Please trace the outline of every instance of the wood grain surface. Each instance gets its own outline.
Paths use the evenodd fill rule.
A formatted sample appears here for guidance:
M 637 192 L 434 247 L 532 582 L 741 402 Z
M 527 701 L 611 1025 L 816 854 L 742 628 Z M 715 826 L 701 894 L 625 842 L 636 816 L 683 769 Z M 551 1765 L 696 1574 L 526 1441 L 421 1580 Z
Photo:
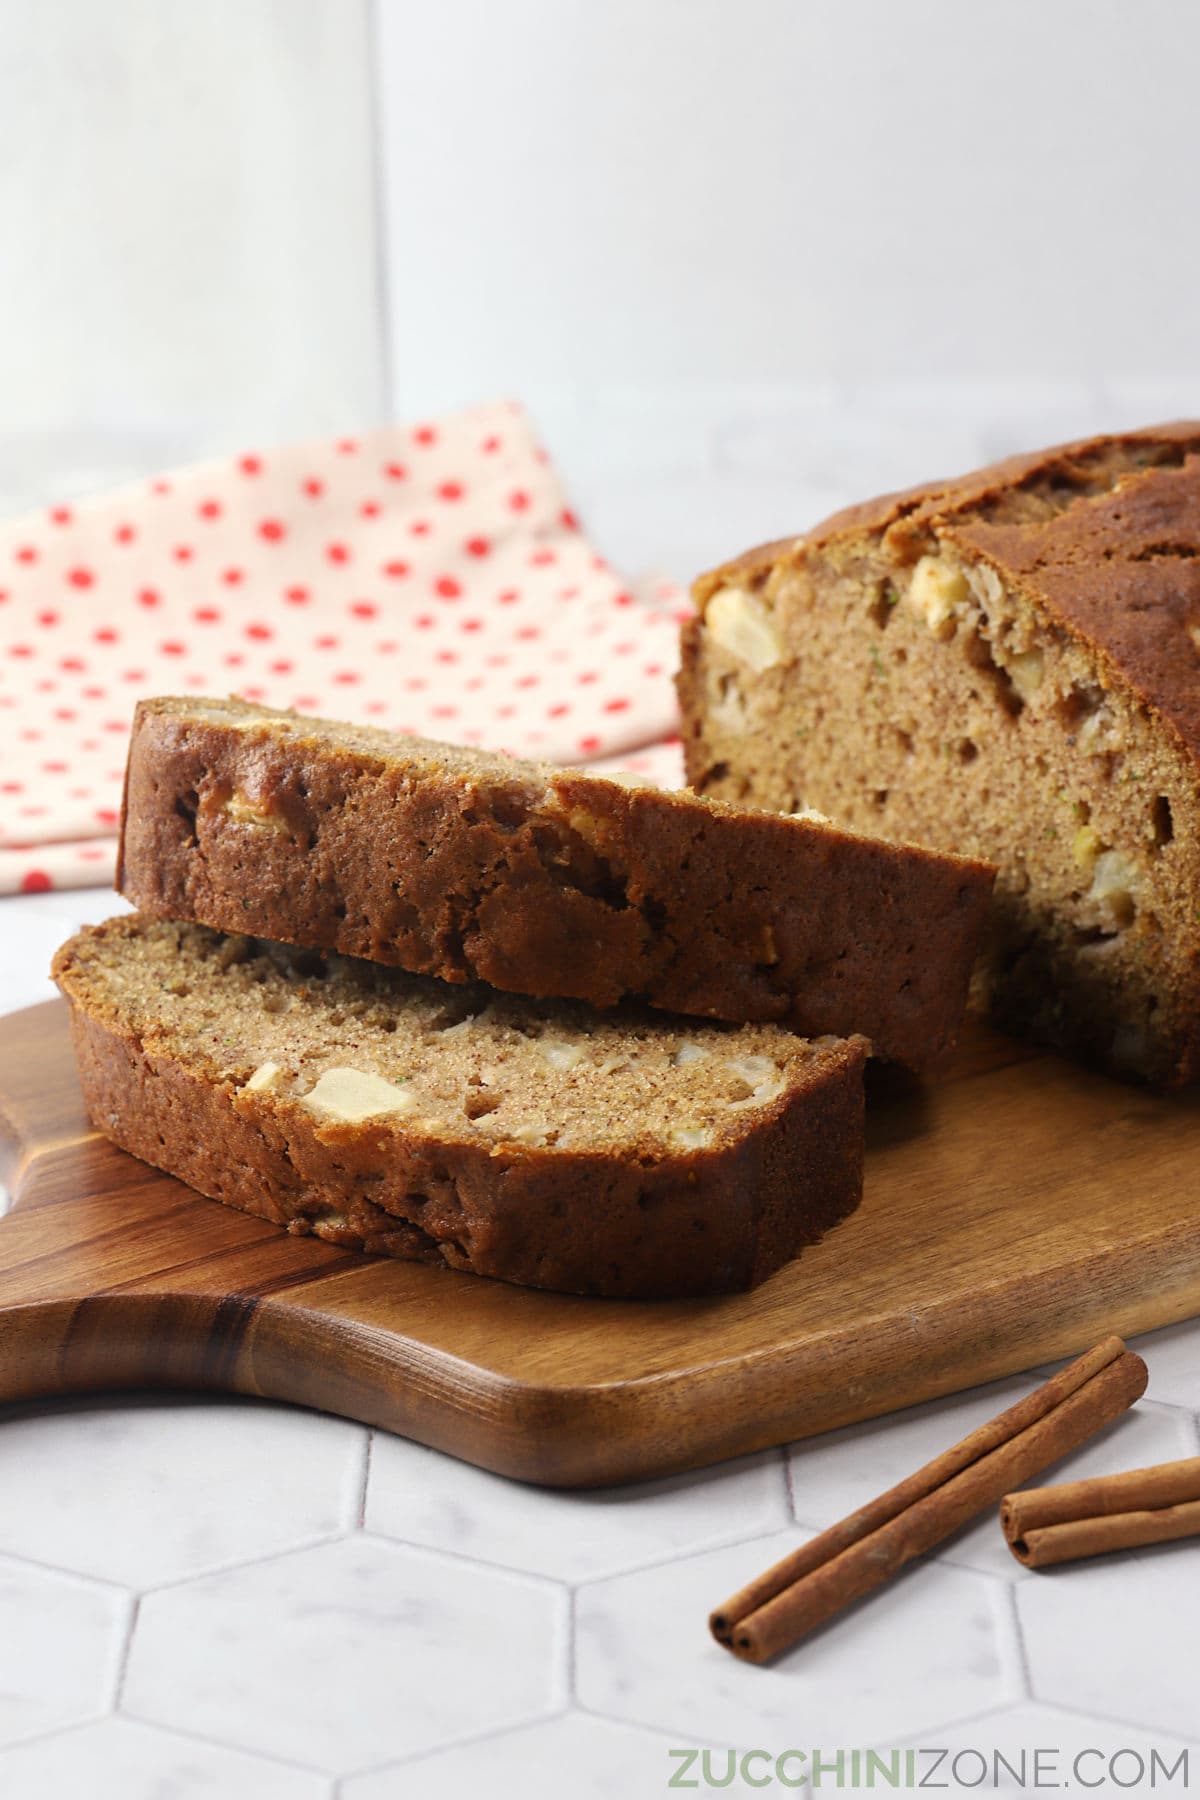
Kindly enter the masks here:
M 229 1390 L 317 1407 L 382 1426 L 514 1477 L 549 1485 L 591 1485 L 665 1474 L 822 1431 L 1078 1351 L 1110 1332 L 1126 1335 L 1200 1312 L 1200 1094 L 1158 1098 L 982 1032 L 971 1034 L 946 1078 L 927 1088 L 885 1070 L 871 1085 L 866 1195 L 860 1212 L 759 1289 L 739 1297 L 654 1303 L 575 1299 L 339 1250 L 231 1211 L 114 1149 L 88 1125 L 74 1074 L 63 1002 L 0 1019 L 0 1168 L 14 1201 L 0 1225 L 0 1401 L 148 1385 Z

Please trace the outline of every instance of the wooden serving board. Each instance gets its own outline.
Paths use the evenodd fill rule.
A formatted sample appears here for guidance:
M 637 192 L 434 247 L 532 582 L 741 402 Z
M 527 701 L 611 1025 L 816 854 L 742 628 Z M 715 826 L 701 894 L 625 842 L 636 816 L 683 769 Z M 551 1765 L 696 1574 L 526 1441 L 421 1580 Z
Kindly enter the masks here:
M 546 1295 L 459 1273 L 357 1255 L 282 1231 L 208 1200 L 113 1148 L 88 1125 L 74 1074 L 64 1003 L 55 1002 L 0 1020 L 0 1165 L 15 1202 L 0 1224 L 0 1401 L 146 1385 L 220 1389 L 296 1402 L 374 1423 L 514 1477 L 552 1485 L 595 1484 L 666 1474 L 848 1423 L 1081 1350 L 1108 1332 L 1132 1333 L 1200 1312 L 1200 1094 L 1159 1099 L 982 1032 L 970 1036 L 948 1077 L 927 1089 L 885 1071 L 872 1088 L 865 1202 L 855 1216 L 752 1294 L 650 1304 Z

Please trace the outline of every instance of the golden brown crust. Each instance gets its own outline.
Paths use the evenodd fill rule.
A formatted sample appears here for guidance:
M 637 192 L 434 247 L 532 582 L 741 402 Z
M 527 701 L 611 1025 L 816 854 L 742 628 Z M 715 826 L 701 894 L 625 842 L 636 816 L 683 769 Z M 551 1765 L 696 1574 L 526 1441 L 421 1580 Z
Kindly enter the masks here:
M 105 985 L 104 964 L 142 924 L 124 917 L 73 939 L 57 952 L 52 973 L 70 1003 L 74 1045 L 85 1101 L 94 1124 L 117 1145 L 215 1199 L 298 1232 L 312 1231 L 347 1248 L 417 1260 L 547 1289 L 628 1298 L 720 1293 L 755 1285 L 851 1211 L 861 1195 L 864 1045 L 859 1041 L 828 1046 L 802 1080 L 769 1107 L 760 1123 L 731 1145 L 652 1158 L 625 1151 L 559 1150 L 511 1143 L 498 1146 L 379 1119 L 360 1125 L 320 1126 L 303 1108 L 223 1078 L 169 1049 L 161 1032 L 138 1026 Z M 198 973 L 181 954 L 182 975 Z
M 806 1035 L 864 1033 L 880 1055 L 925 1067 L 953 1043 L 985 921 L 993 873 L 990 865 L 654 789 L 632 789 L 583 772 L 510 764 L 500 757 L 439 762 L 443 747 L 239 706 L 157 699 L 138 708 L 130 750 L 119 886 L 143 911 L 366 958 L 455 981 L 479 978 L 507 991 L 578 998 L 606 1007 L 632 995 L 665 1010 L 738 1021 L 778 1021 Z
M 965 546 L 1017 577 L 1050 619 L 1097 652 L 1112 683 L 1125 687 L 1168 724 L 1200 764 L 1200 652 L 1193 632 L 1200 626 L 1200 421 L 1180 421 L 1119 434 L 1098 436 L 1007 459 L 954 480 L 929 482 L 840 510 L 802 536 L 761 546 L 698 578 L 692 590 L 701 612 L 717 588 L 740 579 L 752 582 L 779 565 L 870 537 L 885 540 L 901 560 L 913 560 L 934 537 Z
M 1038 597 L 1051 615 L 1096 650 L 1109 683 L 1129 689 L 1176 734 L 1196 761 L 1200 762 L 1200 552 L 1200 454 L 1178 467 L 1156 468 L 1079 508 L 1035 523 L 999 524 L 976 518 L 948 525 L 945 535 L 1020 579 L 1021 586 Z

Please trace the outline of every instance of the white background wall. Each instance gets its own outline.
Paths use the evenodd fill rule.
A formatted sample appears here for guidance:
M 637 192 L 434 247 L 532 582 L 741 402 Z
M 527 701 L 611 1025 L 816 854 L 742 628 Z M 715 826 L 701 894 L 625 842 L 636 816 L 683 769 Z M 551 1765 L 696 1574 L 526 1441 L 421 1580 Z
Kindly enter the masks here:
M 625 560 L 688 568 L 753 536 L 796 527 L 842 498 L 1059 434 L 1200 408 L 1198 169 L 1194 123 L 1200 8 L 1187 0 L 463 0 L 0 0 L 0 487 L 10 504 L 205 451 L 514 392 L 531 405 L 605 547 Z
M 355 0 L 0 0 L 0 477 L 10 491 L 173 458 L 262 438 L 343 428 L 383 406 L 367 14 Z

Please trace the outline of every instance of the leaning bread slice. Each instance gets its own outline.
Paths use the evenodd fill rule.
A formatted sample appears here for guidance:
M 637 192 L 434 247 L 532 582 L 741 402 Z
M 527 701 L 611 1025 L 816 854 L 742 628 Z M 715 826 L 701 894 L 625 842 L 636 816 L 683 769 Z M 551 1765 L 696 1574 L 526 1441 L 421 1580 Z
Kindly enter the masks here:
M 274 712 L 242 702 L 163 698 L 139 706 L 130 749 L 118 886 L 143 911 L 354 955 L 459 982 L 479 978 L 508 991 L 612 1005 L 629 995 L 670 1011 L 741 1021 L 777 1020 L 810 1035 L 864 1033 L 879 1055 L 919 1066 L 934 1062 L 955 1036 L 984 923 L 993 871 L 986 865 L 840 831 L 817 819 L 778 818 L 702 799 L 409 737 Z
M 602 1015 L 577 1002 L 529 1002 L 364 963 L 216 933 L 202 926 L 125 916 L 79 934 L 57 953 L 53 975 L 70 1003 L 77 1064 L 92 1121 L 118 1145 L 224 1203 L 346 1246 L 569 1292 L 634 1297 L 719 1293 L 756 1284 L 853 1209 L 862 1191 L 862 1041 L 808 1042 L 774 1026 L 709 1026 L 630 1008 Z
M 785 809 L 815 804 L 857 828 L 990 858 L 1000 866 L 984 969 L 986 996 L 998 1022 L 1160 1085 L 1176 1085 L 1200 1077 L 1200 424 L 1180 424 L 1064 446 L 837 514 L 804 538 L 763 547 L 699 581 L 699 618 L 687 628 L 681 689 L 689 779 L 711 795 Z

